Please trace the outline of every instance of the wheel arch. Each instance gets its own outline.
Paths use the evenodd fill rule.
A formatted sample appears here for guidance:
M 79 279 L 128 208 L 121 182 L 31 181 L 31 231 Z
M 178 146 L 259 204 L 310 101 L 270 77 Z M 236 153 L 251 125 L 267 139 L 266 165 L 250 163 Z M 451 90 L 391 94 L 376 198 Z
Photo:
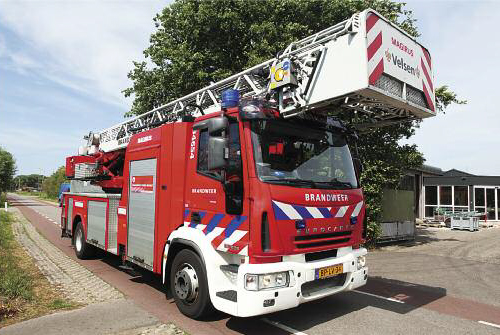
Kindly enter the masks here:
M 166 284 L 167 280 L 167 274 L 170 274 L 171 266 L 176 255 L 181 251 L 185 249 L 189 249 L 196 253 L 200 259 L 206 270 L 206 265 L 204 257 L 201 248 L 193 241 L 178 237 L 166 242 L 164 248 L 162 267 L 162 276 L 163 284 Z

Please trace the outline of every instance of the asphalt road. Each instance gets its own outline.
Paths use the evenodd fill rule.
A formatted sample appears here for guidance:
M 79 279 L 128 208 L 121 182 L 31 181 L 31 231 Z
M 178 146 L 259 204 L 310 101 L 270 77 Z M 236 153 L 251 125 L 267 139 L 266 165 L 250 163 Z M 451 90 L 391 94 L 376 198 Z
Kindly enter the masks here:
M 248 318 L 235 318 L 221 313 L 203 322 L 194 321 L 183 316 L 177 309 L 173 301 L 165 297 L 159 278 L 149 273 L 129 273 L 120 269 L 118 259 L 112 256 L 78 262 L 103 279 L 117 288 L 136 304 L 166 323 L 173 322 L 181 328 L 191 334 L 358 334 L 500 334 L 500 232 L 500 227 L 474 233 L 444 230 L 425 230 L 415 245 L 403 247 L 392 246 L 368 254 L 370 273 L 368 284 L 359 291 L 346 292 L 288 310 L 260 317 Z M 10 194 L 11 200 L 47 239 L 72 258 L 76 260 L 69 239 L 60 239 L 59 218 L 60 208 L 33 199 Z

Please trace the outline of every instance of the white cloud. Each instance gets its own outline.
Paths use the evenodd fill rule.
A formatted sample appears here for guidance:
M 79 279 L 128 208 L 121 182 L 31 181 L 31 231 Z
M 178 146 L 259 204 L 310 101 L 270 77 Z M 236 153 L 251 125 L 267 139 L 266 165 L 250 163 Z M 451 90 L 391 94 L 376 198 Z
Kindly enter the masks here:
M 446 114 L 424 120 L 421 127 L 411 139 L 405 142 L 416 143 L 427 159 L 427 163 L 446 169 L 455 168 L 477 174 L 500 175 L 500 156 L 497 152 L 500 147 L 500 115 L 496 102 L 498 77 L 500 79 L 500 69 L 497 64 L 500 53 L 500 40 L 493 35 L 497 28 L 496 18 L 500 13 L 500 2 L 427 2 L 415 1 L 409 3 L 408 7 L 414 9 L 424 44 L 429 47 L 433 58 L 436 86 L 446 84 L 462 98 L 468 100 L 468 105 L 452 106 Z
M 77 144 L 81 142 L 81 134 L 76 133 L 68 134 L 66 130 L 64 133 L 52 130 L 45 130 L 34 127 L 21 127 L 3 129 L 0 133 L 0 145 L 8 151 L 13 153 L 18 165 L 18 171 L 20 174 L 41 173 L 49 176 L 56 168 L 65 164 L 65 157 L 76 154 Z M 29 166 L 24 165 L 26 161 L 32 162 Z
M 111 2 L 95 1 L 13 1 L 0 3 L 0 22 L 24 42 L 28 46 L 17 51 L 15 46 L 6 45 L 4 37 L 0 42 L 0 54 L 7 56 L 14 67 L 19 71 L 36 71 L 41 75 L 67 87 L 87 93 L 104 101 L 122 105 L 128 104 L 121 91 L 131 85 L 126 75 L 132 68 L 132 61 L 143 59 L 142 50 L 148 45 L 149 35 L 154 31 L 153 16 L 167 4 L 156 1 Z

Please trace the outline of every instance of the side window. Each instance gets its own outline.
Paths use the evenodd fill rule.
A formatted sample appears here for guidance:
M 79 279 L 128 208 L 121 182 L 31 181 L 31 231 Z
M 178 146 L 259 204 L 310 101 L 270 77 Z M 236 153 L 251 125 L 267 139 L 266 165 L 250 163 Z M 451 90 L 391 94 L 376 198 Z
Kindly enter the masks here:
M 239 124 L 236 122 L 230 122 L 229 127 L 229 155 L 228 170 L 234 173 L 241 174 L 241 154 L 240 150 L 241 150 L 239 134 Z
M 197 165 L 197 172 L 203 175 L 214 178 L 220 179 L 220 175 L 218 173 L 212 172 L 208 170 L 208 142 L 209 138 L 208 129 L 201 129 L 199 136 L 198 152 Z
M 230 119 L 229 128 L 229 155 L 228 166 L 225 181 L 224 180 L 226 199 L 226 212 L 229 214 L 241 215 L 243 208 L 243 179 L 242 172 L 241 149 L 239 131 L 239 125 L 237 121 Z
M 200 130 L 199 139 L 198 153 L 197 170 L 200 172 L 208 172 L 208 138 L 209 138 L 207 129 L 202 129 L 204 130 Z

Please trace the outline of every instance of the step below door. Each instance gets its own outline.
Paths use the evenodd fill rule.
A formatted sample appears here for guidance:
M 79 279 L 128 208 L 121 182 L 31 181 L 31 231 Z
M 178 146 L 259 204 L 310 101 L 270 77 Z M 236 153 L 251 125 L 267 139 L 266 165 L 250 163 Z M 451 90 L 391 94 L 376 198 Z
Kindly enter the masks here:
M 153 268 L 154 249 L 155 211 L 156 179 L 156 173 L 157 159 L 144 159 L 130 162 L 128 221 L 128 237 L 127 256 L 135 262 L 147 268 Z

